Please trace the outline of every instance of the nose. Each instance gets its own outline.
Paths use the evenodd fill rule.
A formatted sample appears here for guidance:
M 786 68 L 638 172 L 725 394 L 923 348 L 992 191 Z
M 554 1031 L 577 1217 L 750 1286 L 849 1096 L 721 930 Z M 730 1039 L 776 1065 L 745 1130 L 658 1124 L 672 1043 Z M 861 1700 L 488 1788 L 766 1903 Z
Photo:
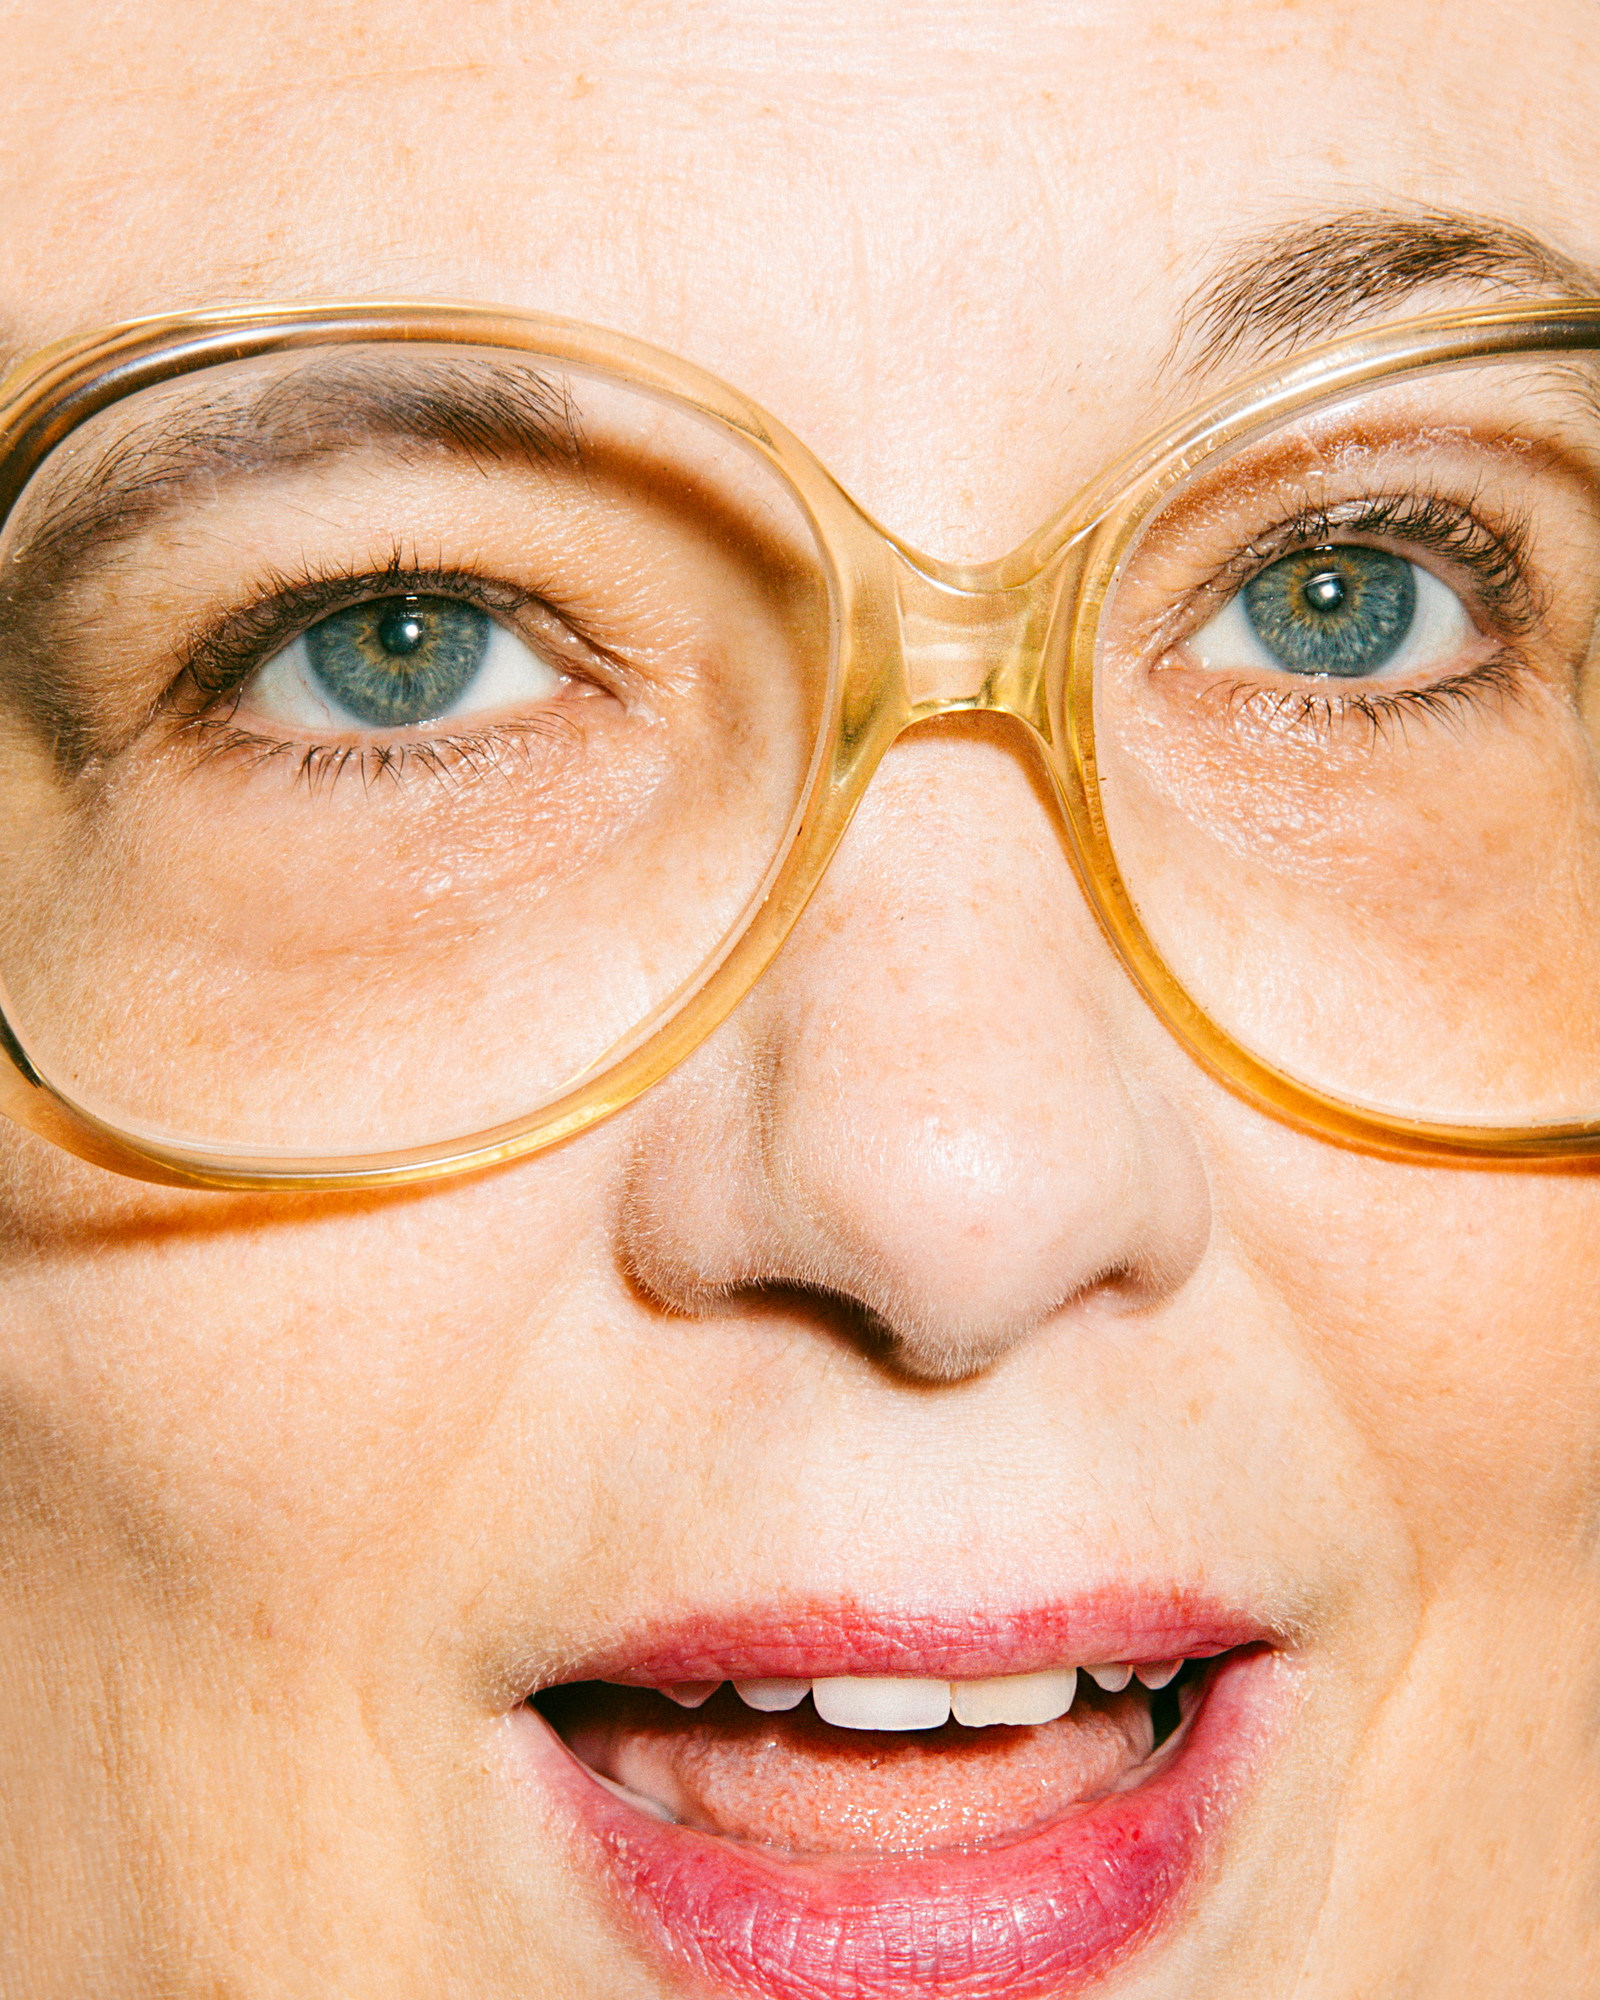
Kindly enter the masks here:
M 983 1369 L 1058 1316 L 1090 1299 L 1140 1306 L 1170 1295 L 1195 1268 L 1209 1234 L 1206 1178 L 1187 1124 L 1153 1080 L 1149 1038 L 1165 1043 L 1103 943 L 1076 882 L 1039 776 L 1006 724 L 970 719 L 932 724 L 904 739 L 886 757 L 806 914 L 763 979 L 722 1029 L 648 1099 L 622 1212 L 623 1255 L 636 1282 L 668 1308 L 705 1313 L 754 1288 L 798 1289 L 852 1302 L 903 1371 L 927 1379 L 957 1380 Z

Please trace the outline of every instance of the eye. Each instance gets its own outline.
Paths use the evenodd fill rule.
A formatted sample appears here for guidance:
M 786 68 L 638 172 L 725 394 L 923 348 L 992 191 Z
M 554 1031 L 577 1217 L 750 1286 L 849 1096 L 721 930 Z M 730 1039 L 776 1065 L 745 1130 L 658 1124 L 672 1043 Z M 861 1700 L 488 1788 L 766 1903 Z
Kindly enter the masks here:
M 237 712 L 303 728 L 391 730 L 525 706 L 549 699 L 563 686 L 563 677 L 511 631 L 474 606 L 455 598 L 407 595 L 365 601 L 320 620 L 255 670 L 242 687 Z
M 1189 642 L 1204 668 L 1216 669 L 1262 668 L 1298 676 L 1361 679 L 1381 673 L 1446 671 L 1477 632 L 1459 596 L 1431 571 L 1386 551 L 1356 543 L 1304 549 L 1270 564 L 1249 581 Z

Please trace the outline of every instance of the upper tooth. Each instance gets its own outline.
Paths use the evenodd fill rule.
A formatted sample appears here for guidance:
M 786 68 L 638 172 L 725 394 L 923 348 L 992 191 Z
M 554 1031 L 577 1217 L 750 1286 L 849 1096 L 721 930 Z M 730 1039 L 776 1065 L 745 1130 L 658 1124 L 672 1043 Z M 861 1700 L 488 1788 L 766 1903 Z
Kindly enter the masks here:
M 1066 1669 L 954 1683 L 951 1689 L 951 1709 L 956 1721 L 972 1728 L 993 1725 L 1032 1726 L 1053 1721 L 1070 1710 L 1076 1690 L 1077 1669 Z
M 1180 1659 L 1138 1664 L 1134 1670 L 1140 1680 L 1148 1689 L 1159 1690 L 1169 1684 L 1184 1663 Z
M 740 1699 L 753 1710 L 774 1714 L 796 1708 L 810 1691 L 819 1717 L 835 1726 L 862 1730 L 905 1731 L 938 1728 L 951 1718 L 968 1727 L 1036 1726 L 1064 1716 L 1073 1705 L 1078 1671 L 1087 1674 L 1104 1693 L 1125 1691 L 1135 1674 L 1146 1688 L 1157 1691 L 1170 1683 L 1184 1664 L 1181 1659 L 1138 1664 L 1110 1663 L 951 1683 L 919 1678 L 876 1676 L 841 1676 L 815 1680 L 784 1677 L 744 1679 L 733 1684 Z M 716 1680 L 663 1685 L 659 1691 L 685 1709 L 699 1709 L 722 1684 Z
M 862 1730 L 904 1731 L 938 1728 L 948 1720 L 951 1709 L 951 1690 L 948 1681 L 890 1677 L 843 1677 L 816 1679 L 811 1685 L 817 1715 L 834 1726 Z
M 803 1701 L 812 1684 L 808 1679 L 769 1678 L 734 1681 L 735 1690 L 742 1701 L 751 1708 L 763 1712 L 779 1712 L 793 1709 Z
M 691 1681 L 662 1686 L 659 1691 L 679 1705 L 687 1709 L 696 1709 L 705 1703 L 721 1684 L 719 1681 Z

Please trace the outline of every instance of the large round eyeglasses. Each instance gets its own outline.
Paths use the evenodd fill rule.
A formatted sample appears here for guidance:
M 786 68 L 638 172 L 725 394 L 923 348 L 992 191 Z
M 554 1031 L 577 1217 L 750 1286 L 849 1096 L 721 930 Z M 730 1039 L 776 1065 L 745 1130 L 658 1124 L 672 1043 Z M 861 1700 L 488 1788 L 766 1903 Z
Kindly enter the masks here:
M 977 567 L 935 563 L 878 528 L 780 424 L 698 369 L 616 335 L 516 311 L 424 303 L 226 310 L 128 323 L 26 361 L 0 392 L 0 1110 L 75 1153 L 130 1175 L 191 1185 L 329 1187 L 425 1180 L 545 1147 L 623 1106 L 692 1051 L 761 975 L 814 889 L 884 751 L 922 718 L 998 711 L 1028 733 L 1053 782 L 1084 893 L 1132 979 L 1193 1056 L 1254 1104 L 1331 1140 L 1399 1157 L 1515 1165 L 1600 1157 L 1600 303 L 1539 304 L 1438 316 L 1378 330 L 1257 376 L 1128 455 L 1006 559 Z

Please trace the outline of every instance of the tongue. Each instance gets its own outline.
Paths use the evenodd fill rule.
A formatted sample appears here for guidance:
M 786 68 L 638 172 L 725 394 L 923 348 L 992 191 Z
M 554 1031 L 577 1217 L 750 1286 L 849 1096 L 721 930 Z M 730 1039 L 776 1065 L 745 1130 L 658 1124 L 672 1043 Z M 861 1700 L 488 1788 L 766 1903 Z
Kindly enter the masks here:
M 726 1685 L 701 1709 L 687 1713 L 655 1692 L 592 1682 L 551 1692 L 539 1704 L 574 1754 L 596 1773 L 660 1805 L 685 1825 L 794 1854 L 887 1854 L 991 1843 L 1026 1831 L 1074 1804 L 1116 1787 L 1150 1755 L 1154 1741 L 1149 1704 L 1142 1692 L 1079 1699 L 1070 1714 L 1043 1726 L 969 1729 L 952 1722 L 941 1729 L 905 1735 L 837 1729 L 817 1718 L 809 1702 L 784 1715 L 755 1714 Z

